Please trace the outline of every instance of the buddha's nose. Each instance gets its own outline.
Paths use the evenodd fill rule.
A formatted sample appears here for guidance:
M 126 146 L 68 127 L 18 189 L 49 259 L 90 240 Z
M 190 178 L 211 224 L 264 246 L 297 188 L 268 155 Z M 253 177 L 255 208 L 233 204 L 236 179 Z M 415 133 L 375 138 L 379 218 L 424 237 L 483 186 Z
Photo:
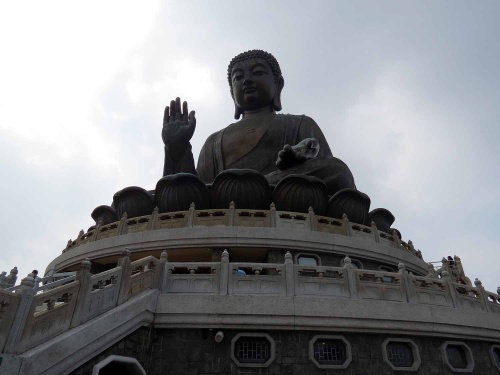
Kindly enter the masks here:
M 253 83 L 253 82 L 250 78 L 246 78 L 245 80 L 244 78 L 243 85 L 245 86 L 252 85 Z

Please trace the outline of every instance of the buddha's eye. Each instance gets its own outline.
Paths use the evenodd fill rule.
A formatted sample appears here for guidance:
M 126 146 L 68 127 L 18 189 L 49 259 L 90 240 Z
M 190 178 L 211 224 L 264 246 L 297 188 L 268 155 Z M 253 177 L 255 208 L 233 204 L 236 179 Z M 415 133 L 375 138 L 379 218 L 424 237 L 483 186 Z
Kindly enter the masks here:
M 241 74 L 236 74 L 238 75 L 234 75 L 233 78 L 233 82 L 238 81 L 240 81 L 243 77 L 243 75 Z
M 258 70 L 256 71 L 255 72 L 254 70 L 253 75 L 260 76 L 264 75 L 265 73 L 264 71 Z

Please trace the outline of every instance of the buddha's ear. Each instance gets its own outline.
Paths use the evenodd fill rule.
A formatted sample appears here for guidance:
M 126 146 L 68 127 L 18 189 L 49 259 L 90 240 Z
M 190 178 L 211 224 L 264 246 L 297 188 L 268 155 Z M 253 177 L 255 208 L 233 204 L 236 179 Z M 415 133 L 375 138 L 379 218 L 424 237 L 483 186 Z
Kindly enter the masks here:
M 284 80 L 283 76 L 280 76 L 277 83 L 277 91 L 273 99 L 273 107 L 275 111 L 281 111 L 282 107 L 281 100 L 281 93 L 284 86 Z
M 241 115 L 241 111 L 237 104 L 236 105 L 236 101 L 234 99 L 234 95 L 232 95 L 233 100 L 235 108 L 234 117 L 237 121 L 239 119 Z

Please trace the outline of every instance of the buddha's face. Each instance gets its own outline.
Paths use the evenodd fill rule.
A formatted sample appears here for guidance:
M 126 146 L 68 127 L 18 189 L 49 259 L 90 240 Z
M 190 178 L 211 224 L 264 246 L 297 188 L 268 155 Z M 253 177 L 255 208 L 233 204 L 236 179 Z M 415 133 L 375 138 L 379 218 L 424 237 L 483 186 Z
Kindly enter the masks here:
M 231 79 L 233 94 L 233 99 L 242 112 L 247 111 L 251 111 L 267 107 L 272 106 L 273 99 L 278 89 L 272 70 L 266 60 L 259 58 L 253 58 L 236 63 L 231 70 Z

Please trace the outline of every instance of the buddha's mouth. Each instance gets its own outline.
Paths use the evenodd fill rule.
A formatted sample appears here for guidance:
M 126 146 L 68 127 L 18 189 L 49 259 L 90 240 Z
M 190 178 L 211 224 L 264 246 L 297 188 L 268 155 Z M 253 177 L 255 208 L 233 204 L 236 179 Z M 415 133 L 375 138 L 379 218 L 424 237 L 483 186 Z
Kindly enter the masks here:
M 250 93 L 256 92 L 258 90 L 254 87 L 247 87 L 249 88 L 244 88 L 243 91 L 245 94 Z

